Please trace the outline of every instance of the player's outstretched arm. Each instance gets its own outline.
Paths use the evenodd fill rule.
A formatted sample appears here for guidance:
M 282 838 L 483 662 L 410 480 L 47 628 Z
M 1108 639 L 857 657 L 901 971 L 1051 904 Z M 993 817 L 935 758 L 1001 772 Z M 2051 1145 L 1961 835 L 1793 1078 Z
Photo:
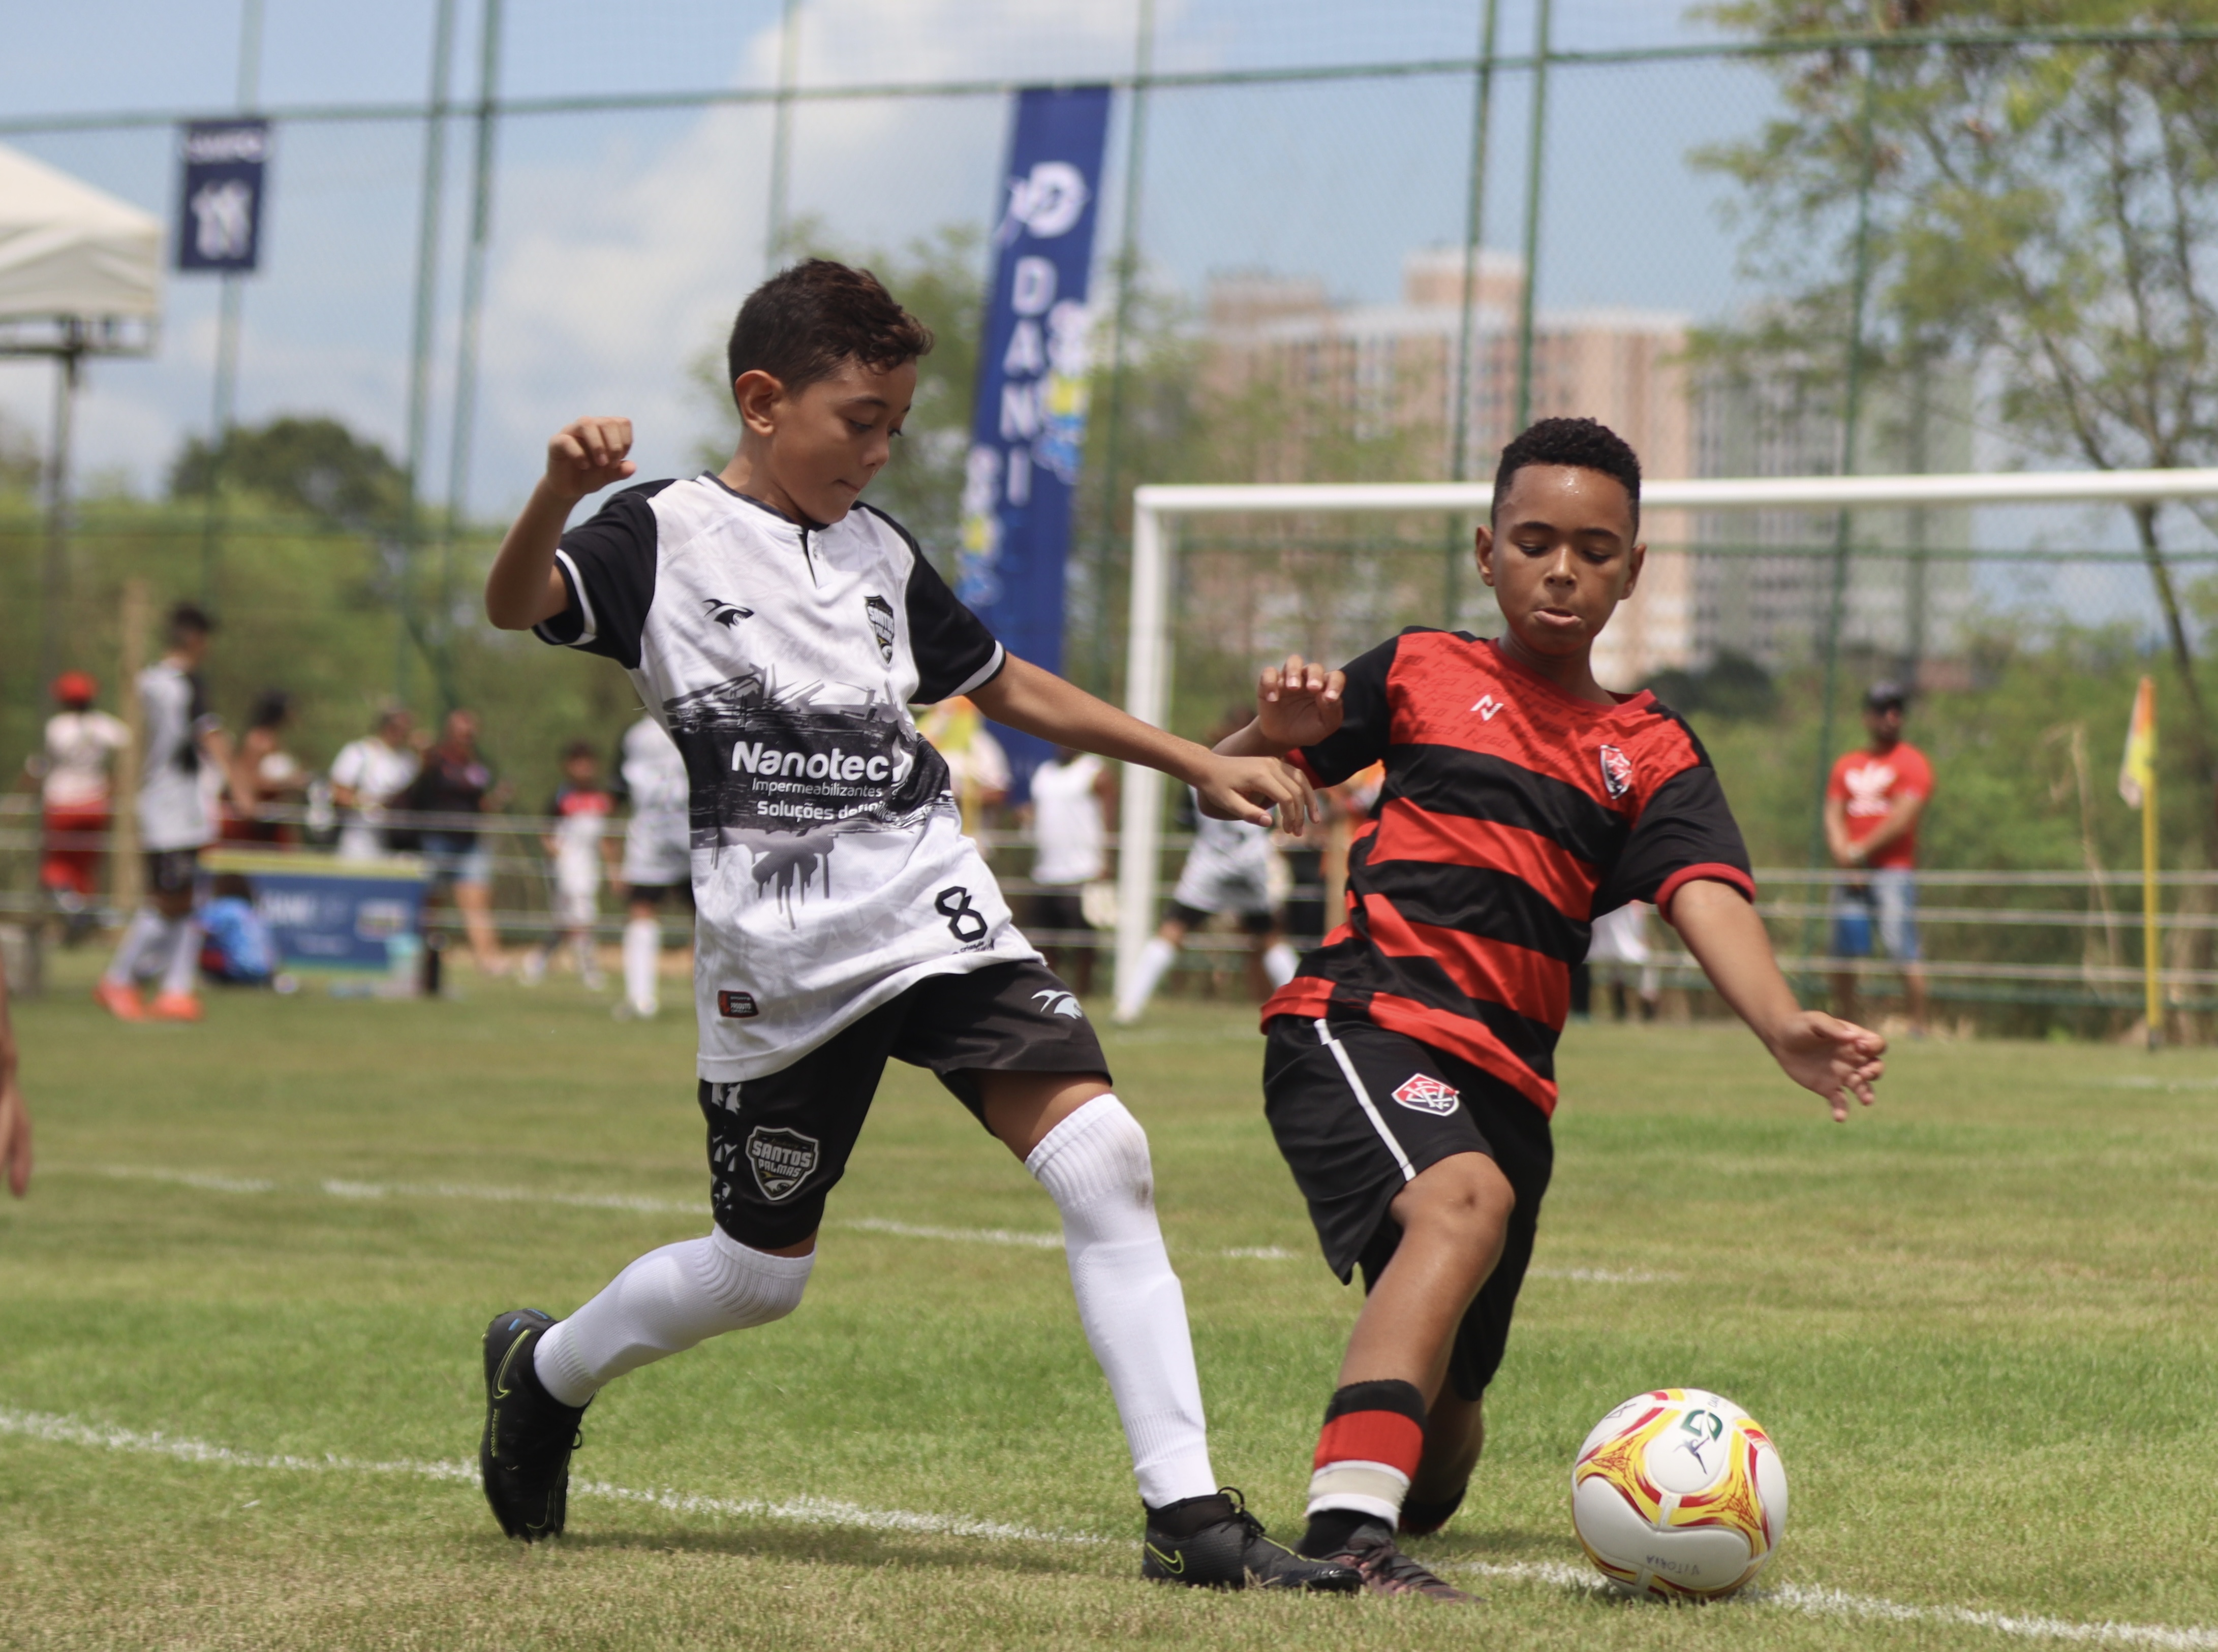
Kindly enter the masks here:
M 635 473 L 637 466 L 626 456 L 634 440 L 631 422 L 621 418 L 587 418 L 573 422 L 548 441 L 547 469 L 504 539 L 486 582 L 485 602 L 488 620 L 498 628 L 522 631 L 563 612 L 567 604 L 567 591 L 554 562 L 570 511 L 580 499 Z
M 1226 756 L 1150 726 L 1037 665 L 1010 654 L 1002 671 L 970 697 L 994 721 L 1057 744 L 1156 769 L 1195 789 L 1204 813 L 1214 818 L 1269 825 L 1273 807 L 1278 809 L 1282 829 L 1298 835 L 1316 809 L 1310 787 L 1299 771 L 1274 758 Z
M 1216 749 L 1223 755 L 1281 757 L 1288 751 L 1320 743 L 1340 728 L 1344 716 L 1345 671 L 1327 670 L 1321 663 L 1305 662 L 1299 654 L 1290 654 L 1285 665 L 1265 667 L 1259 675 L 1257 691 L 1258 715 L 1252 722 L 1219 742 Z
M 1873 1086 L 1882 1074 L 1885 1039 L 1874 1031 L 1825 1014 L 1800 1009 L 1779 969 L 1762 919 L 1741 893 L 1721 882 L 1705 880 L 1688 883 L 1673 896 L 1668 917 L 1722 997 L 1760 1038 L 1788 1077 L 1829 1101 L 1835 1121 L 1846 1122 L 1851 1095 L 1868 1106 L 1874 1101 Z

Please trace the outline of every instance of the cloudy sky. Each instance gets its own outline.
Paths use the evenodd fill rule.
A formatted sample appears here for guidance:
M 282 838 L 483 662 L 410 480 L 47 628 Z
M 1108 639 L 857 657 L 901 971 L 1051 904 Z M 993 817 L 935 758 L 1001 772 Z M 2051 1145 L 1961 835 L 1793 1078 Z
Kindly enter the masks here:
M 763 269 L 771 116 L 757 106 L 524 114 L 501 124 L 472 507 L 496 513 L 528 489 L 545 435 L 579 411 L 624 411 L 639 419 L 647 473 L 678 468 L 712 421 L 686 374 Z M 1318 276 L 1348 300 L 1391 299 L 1407 251 L 1460 238 L 1471 94 L 1468 79 L 1441 77 L 1167 90 L 1150 102 L 1139 225 L 1153 277 L 1193 294 L 1215 269 L 1254 269 Z M 291 119 L 279 127 L 263 271 L 247 289 L 239 414 L 328 411 L 399 451 L 403 438 L 423 122 Z M 1772 108 L 1763 77 L 1742 66 L 1696 63 L 1560 70 L 1551 82 L 1540 292 L 1544 306 L 1619 305 L 1715 315 L 1742 297 L 1718 186 L 1686 165 L 1691 148 L 1752 130 Z M 13 7 L 0 87 L 0 139 L 163 217 L 173 213 L 177 115 L 225 113 L 238 93 L 239 0 L 72 0 L 66 6 Z M 805 102 L 796 117 L 791 201 L 847 246 L 882 247 L 993 212 L 1009 107 L 994 94 Z M 1131 70 L 1137 0 L 802 0 L 799 75 L 804 85 L 1077 79 Z M 640 0 L 618 9 L 576 0 L 508 0 L 499 87 L 516 99 L 683 92 L 775 84 L 778 0 Z M 1157 0 L 1157 67 L 1200 72 L 1466 55 L 1477 39 L 1477 0 Z M 434 0 L 269 0 L 260 71 L 263 103 L 281 113 L 420 100 L 428 83 Z M 215 330 L 213 282 L 170 276 L 158 356 L 95 366 L 79 438 L 85 467 L 152 488 L 184 436 L 207 428 Z M 454 122 L 448 143 L 430 486 L 443 491 L 471 130 Z M 1556 44 L 1600 49 L 1713 39 L 1666 0 L 1557 0 Z M 1485 213 L 1489 243 L 1514 247 L 1520 235 L 1530 106 L 1524 75 L 1500 77 Z M 0 414 L 43 435 L 52 376 L 43 365 L 0 362 Z M 455 96 L 474 95 L 481 0 L 456 0 Z M 22 131 L 40 119 L 110 114 L 163 118 L 108 129 Z M 1530 47 L 1531 0 L 1503 0 L 1502 49 Z M 1120 165 L 1112 163 L 1104 247 L 1119 232 Z M 1129 112 L 1120 106 L 1110 145 L 1122 158 Z

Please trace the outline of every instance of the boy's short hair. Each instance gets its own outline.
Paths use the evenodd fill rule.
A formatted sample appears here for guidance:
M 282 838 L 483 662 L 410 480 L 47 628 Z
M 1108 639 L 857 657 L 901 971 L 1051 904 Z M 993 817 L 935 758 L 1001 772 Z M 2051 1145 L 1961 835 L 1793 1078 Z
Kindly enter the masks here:
M 188 635 L 208 635 L 216 628 L 212 616 L 198 604 L 189 601 L 182 601 L 173 606 L 167 618 L 167 630 L 172 643 L 181 641 Z
M 565 764 L 582 759 L 598 761 L 598 749 L 591 740 L 580 738 L 572 740 L 562 748 L 561 761 Z
M 251 881 L 244 875 L 234 871 L 217 874 L 213 882 L 212 893 L 217 898 L 231 898 L 251 901 L 255 898 Z
M 1515 437 L 1503 449 L 1495 478 L 1490 515 L 1496 517 L 1516 471 L 1530 465 L 1568 466 L 1594 470 L 1618 480 L 1627 492 L 1636 532 L 1639 525 L 1641 471 L 1639 459 L 1628 443 L 1599 421 L 1588 418 L 1557 417 L 1537 421 Z
M 728 343 L 728 386 L 749 371 L 762 370 L 779 381 L 790 395 L 833 374 L 850 358 L 877 370 L 888 370 L 929 353 L 934 343 L 932 332 L 897 302 L 872 273 L 824 258 L 810 258 L 778 273 L 755 289 L 740 307 Z

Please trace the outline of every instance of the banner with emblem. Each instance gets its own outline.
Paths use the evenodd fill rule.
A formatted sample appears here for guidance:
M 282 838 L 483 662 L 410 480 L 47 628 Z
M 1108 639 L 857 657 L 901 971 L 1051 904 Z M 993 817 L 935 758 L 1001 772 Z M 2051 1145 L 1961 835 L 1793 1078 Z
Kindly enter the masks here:
M 270 147 L 270 123 L 260 119 L 187 122 L 182 133 L 183 164 L 176 248 L 176 269 L 188 272 L 251 273 L 258 269 L 266 166 Z
M 1106 85 L 1025 89 L 1018 97 L 994 241 L 994 269 L 982 331 L 972 442 L 967 461 L 956 590 L 962 601 L 982 618 L 1011 652 L 1050 671 L 1060 671 L 1071 508 L 1086 429 L 1093 318 L 1087 301 L 1097 202 L 1111 99 Z M 1048 750 L 1044 742 L 1011 732 L 1001 734 L 1020 786 Z

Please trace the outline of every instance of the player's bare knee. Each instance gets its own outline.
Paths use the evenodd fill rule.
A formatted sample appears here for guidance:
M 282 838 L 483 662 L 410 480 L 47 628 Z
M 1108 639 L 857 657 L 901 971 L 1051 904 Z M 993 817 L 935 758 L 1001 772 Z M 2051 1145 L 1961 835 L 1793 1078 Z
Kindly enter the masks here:
M 1439 1161 L 1416 1177 L 1393 1202 L 1394 1216 L 1406 1233 L 1422 1228 L 1460 1237 L 1484 1238 L 1499 1234 L 1515 1208 L 1515 1196 L 1505 1175 L 1490 1158 L 1478 1153 L 1460 1153 Z

